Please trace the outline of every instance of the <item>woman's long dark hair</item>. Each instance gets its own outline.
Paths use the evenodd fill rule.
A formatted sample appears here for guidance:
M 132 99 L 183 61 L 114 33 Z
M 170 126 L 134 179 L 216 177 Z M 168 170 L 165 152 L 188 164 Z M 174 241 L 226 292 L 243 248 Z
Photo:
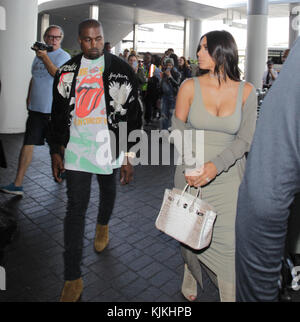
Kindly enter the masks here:
M 215 68 L 214 73 L 218 76 L 219 84 L 221 81 L 221 73 L 223 73 L 223 80 L 227 81 L 226 80 L 228 76 L 232 80 L 236 81 L 240 81 L 241 72 L 238 66 L 239 57 L 238 56 L 238 51 L 236 43 L 233 37 L 229 32 L 225 31 L 211 31 L 202 36 L 197 49 L 197 54 L 200 48 L 200 42 L 205 36 L 207 40 L 207 45 L 209 54 L 215 62 Z M 209 70 L 199 69 L 199 76 L 209 73 Z

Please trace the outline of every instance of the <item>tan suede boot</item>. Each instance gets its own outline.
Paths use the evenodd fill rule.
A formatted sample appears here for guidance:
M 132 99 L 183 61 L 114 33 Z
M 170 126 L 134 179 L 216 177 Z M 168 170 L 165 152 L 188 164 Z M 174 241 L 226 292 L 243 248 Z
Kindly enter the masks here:
M 82 278 L 79 278 L 79 279 L 72 281 L 66 281 L 61 295 L 60 302 L 77 302 L 80 298 L 81 294 L 83 290 L 83 282 Z
M 108 244 L 109 240 L 109 229 L 108 225 L 103 225 L 97 224 L 96 229 L 96 233 L 94 242 L 94 246 L 96 251 L 99 252 L 103 251 Z

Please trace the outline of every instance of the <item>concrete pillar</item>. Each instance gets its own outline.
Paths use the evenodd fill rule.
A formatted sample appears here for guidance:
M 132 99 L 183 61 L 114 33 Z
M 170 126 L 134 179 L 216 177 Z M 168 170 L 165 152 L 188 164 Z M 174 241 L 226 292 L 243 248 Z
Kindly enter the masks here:
M 289 20 L 290 24 L 289 29 L 289 48 L 291 48 L 298 37 L 299 36 L 300 24 L 300 14 L 299 16 L 300 8 L 300 3 L 293 3 L 291 4 L 290 5 L 290 13 Z
M 247 44 L 246 57 L 246 81 L 250 82 L 257 88 L 262 88 L 262 78 L 265 68 L 266 70 L 267 52 L 267 36 L 268 14 L 268 0 L 248 0 Z
M 120 53 L 122 53 L 122 41 L 118 42 L 115 46 L 115 55 L 118 56 L 119 56 Z
M 0 6 L 0 30 L 6 30 L 6 11 L 4 7 Z
M 190 54 L 189 50 L 190 38 L 190 21 L 189 19 L 185 19 L 184 22 L 184 43 L 183 45 L 184 51 L 183 55 L 187 58 L 189 58 Z
M 134 24 L 133 27 L 133 50 L 137 52 L 138 50 L 138 24 Z
M 49 27 L 50 23 L 50 15 L 48 14 L 43 14 L 41 18 L 41 28 L 40 37 L 40 41 L 43 41 L 43 36 L 47 28 Z
M 90 5 L 89 10 L 89 18 L 92 19 L 99 20 L 99 6 L 97 5 Z
M 184 54 L 186 58 L 195 59 L 193 60 L 197 59 L 197 48 L 199 44 L 200 39 L 202 35 L 202 23 L 200 20 L 190 19 L 185 19 L 184 34 Z
M 25 131 L 25 122 L 27 114 L 26 105 L 26 100 L 31 74 L 31 65 L 34 57 L 34 53 L 30 48 L 36 40 L 37 34 L 38 0 L 0 0 L 0 7 L 5 8 L 6 14 L 6 31 L 0 31 L 0 75 L 2 86 L 2 91 L 0 97 L 0 133 L 20 133 Z

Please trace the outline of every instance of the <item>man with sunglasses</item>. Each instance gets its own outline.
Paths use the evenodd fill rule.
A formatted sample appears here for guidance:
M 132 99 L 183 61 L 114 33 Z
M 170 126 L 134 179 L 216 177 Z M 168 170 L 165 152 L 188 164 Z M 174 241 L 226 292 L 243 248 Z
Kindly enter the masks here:
M 34 148 L 35 145 L 43 145 L 48 138 L 49 125 L 52 103 L 52 90 L 54 77 L 59 67 L 70 59 L 70 55 L 61 48 L 61 43 L 63 39 L 63 31 L 60 26 L 52 25 L 46 29 L 43 39 L 47 46 L 52 46 L 52 51 L 40 50 L 36 47 L 33 47 L 36 53 L 32 66 L 32 77 L 29 86 L 26 104 L 28 111 L 28 118 L 26 124 L 26 128 L 23 145 L 20 154 L 17 174 L 14 182 L 6 186 L 0 187 L 0 191 L 17 195 L 24 195 L 22 183 L 27 169 L 31 162 Z

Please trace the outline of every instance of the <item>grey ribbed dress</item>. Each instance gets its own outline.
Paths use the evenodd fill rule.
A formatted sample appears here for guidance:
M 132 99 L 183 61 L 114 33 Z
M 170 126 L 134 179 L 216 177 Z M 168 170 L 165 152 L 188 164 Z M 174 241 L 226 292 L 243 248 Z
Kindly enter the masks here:
M 216 283 L 219 289 L 221 301 L 235 301 L 235 234 L 234 230 L 239 186 L 242 178 L 245 160 L 245 153 L 249 150 L 255 126 L 256 114 L 256 96 L 254 88 L 242 107 L 244 82 L 240 82 L 237 99 L 234 113 L 226 117 L 213 116 L 204 106 L 199 79 L 194 77 L 194 98 L 189 112 L 187 124 L 173 117 L 173 129 L 188 130 L 196 131 L 200 130 L 204 131 L 204 162 L 212 161 L 216 165 L 218 172 L 217 177 L 202 188 L 202 198 L 214 206 L 217 212 L 217 218 L 215 222 L 212 241 L 209 247 L 199 252 L 194 252 L 186 247 L 182 247 L 182 252 L 185 260 L 194 276 L 202 287 L 202 278 L 200 262 L 205 265 L 216 279 Z M 186 167 L 183 165 L 176 168 L 175 179 L 175 187 L 182 190 L 186 184 L 184 172 Z M 193 141 L 193 151 L 195 156 L 196 147 Z

